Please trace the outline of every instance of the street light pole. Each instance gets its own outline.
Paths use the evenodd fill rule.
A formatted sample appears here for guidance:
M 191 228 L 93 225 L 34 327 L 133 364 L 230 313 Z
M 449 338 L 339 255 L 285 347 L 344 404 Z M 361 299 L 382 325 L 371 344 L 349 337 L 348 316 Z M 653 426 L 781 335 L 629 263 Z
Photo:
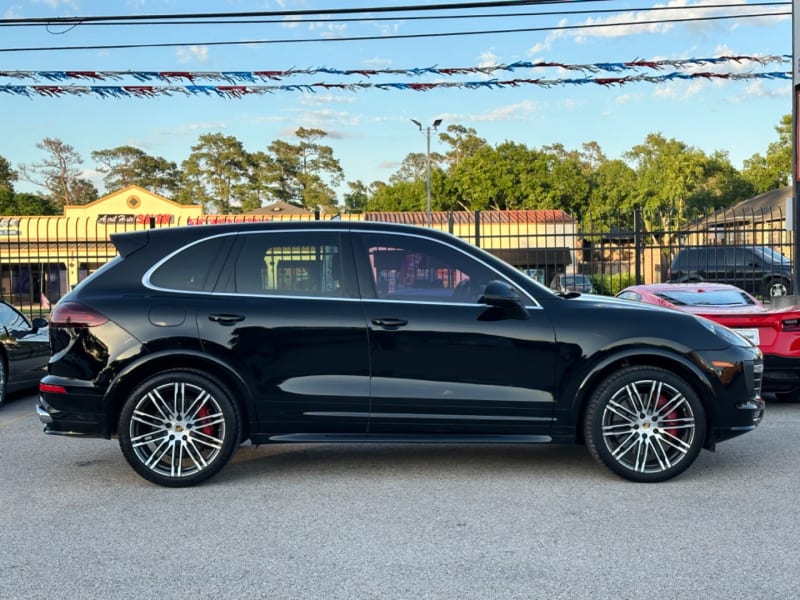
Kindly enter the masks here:
M 432 125 L 425 128 L 422 126 L 421 122 L 415 119 L 410 120 L 418 127 L 420 131 L 425 133 L 427 142 L 426 147 L 426 163 L 427 167 L 426 186 L 426 195 L 427 199 L 426 203 L 427 215 L 427 226 L 431 227 L 432 223 L 431 200 L 431 172 L 430 149 L 430 139 L 431 129 L 437 130 L 443 119 L 437 119 L 433 121 Z

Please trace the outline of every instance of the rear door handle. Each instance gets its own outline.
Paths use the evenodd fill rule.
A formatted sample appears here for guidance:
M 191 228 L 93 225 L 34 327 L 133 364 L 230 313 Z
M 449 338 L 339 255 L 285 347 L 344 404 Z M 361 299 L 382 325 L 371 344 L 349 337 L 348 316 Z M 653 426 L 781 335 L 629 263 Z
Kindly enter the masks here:
M 219 323 L 223 325 L 231 325 L 238 322 L 245 320 L 245 315 L 229 314 L 213 314 L 208 316 L 208 318 L 210 321 Z
M 396 329 L 405 325 L 409 322 L 405 319 L 391 318 L 378 318 L 371 321 L 373 325 L 381 327 L 385 329 Z

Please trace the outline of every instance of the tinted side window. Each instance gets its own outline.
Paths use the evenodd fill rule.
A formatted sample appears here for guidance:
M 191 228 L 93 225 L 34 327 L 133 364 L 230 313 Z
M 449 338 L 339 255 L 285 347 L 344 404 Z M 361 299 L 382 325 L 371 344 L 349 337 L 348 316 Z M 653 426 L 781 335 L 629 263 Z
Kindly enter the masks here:
M 753 254 L 749 251 L 740 248 L 736 248 L 734 254 L 733 264 L 737 267 L 752 267 L 754 263 L 754 258 Z
M 476 302 L 480 297 L 486 284 L 491 280 L 500 278 L 497 273 L 463 253 L 445 244 L 410 236 L 371 234 L 363 234 L 364 251 L 369 262 L 369 271 L 376 297 L 383 299 L 441 302 Z
M 26 318 L 13 308 L 3 303 L 0 303 L 0 324 L 10 330 L 26 330 L 31 328 L 29 323 Z
M 337 232 L 305 232 L 276 232 L 245 235 L 234 269 L 233 290 L 240 293 L 270 295 L 342 297 L 349 296 L 345 288 L 341 240 Z
M 208 279 L 215 275 L 218 270 L 211 267 L 219 263 L 220 259 L 224 259 L 232 240 L 231 236 L 221 236 L 205 240 L 186 247 L 170 258 L 156 269 L 150 276 L 150 283 L 157 287 L 181 291 L 193 291 L 197 292 L 207 290 L 213 287 L 213 282 Z
M 629 291 L 623 291 L 618 294 L 617 297 L 622 299 L 636 301 L 641 301 L 642 299 L 641 295 L 635 292 Z

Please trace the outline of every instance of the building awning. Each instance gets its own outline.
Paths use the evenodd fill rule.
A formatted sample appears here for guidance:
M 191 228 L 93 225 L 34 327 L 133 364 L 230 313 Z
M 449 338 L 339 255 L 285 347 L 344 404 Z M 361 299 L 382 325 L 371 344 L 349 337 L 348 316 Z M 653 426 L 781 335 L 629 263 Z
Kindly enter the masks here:
M 555 248 L 512 248 L 508 249 L 498 248 L 486 249 L 492 254 L 518 268 L 551 266 L 556 265 L 563 266 L 571 264 L 571 252 L 569 248 L 565 247 L 559 247 Z

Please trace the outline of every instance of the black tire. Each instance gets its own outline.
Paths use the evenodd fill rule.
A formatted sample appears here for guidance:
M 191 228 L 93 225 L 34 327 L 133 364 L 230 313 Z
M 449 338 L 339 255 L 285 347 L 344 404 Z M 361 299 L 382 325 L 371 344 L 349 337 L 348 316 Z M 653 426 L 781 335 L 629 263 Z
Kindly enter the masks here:
M 126 460 L 137 473 L 151 482 L 167 487 L 184 487 L 193 485 L 212 477 L 227 463 L 238 446 L 241 434 L 241 421 L 238 407 L 225 387 L 213 377 L 191 370 L 171 370 L 151 377 L 137 387 L 123 405 L 118 424 L 119 443 Z
M 680 474 L 694 462 L 703 446 L 706 428 L 705 411 L 695 391 L 684 379 L 662 368 L 642 366 L 632 366 L 623 369 L 604 380 L 590 398 L 584 422 L 584 434 L 587 447 L 594 458 L 613 472 L 626 479 L 637 482 L 656 482 L 668 480 Z
M 6 398 L 7 376 L 7 372 L 4 359 L 1 352 L 0 355 L 0 407 L 5 403 Z
M 789 294 L 790 286 L 789 282 L 782 278 L 772 278 L 765 283 L 764 296 L 768 298 L 779 296 L 785 296 Z

